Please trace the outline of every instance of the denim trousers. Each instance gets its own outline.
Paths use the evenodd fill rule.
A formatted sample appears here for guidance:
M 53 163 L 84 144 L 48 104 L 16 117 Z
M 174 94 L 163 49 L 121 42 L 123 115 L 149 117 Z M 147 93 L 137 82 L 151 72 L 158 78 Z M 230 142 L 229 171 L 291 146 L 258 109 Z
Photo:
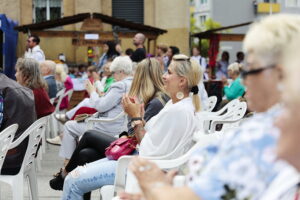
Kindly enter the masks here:
M 99 188 L 105 185 L 114 185 L 115 174 L 117 163 L 117 161 L 113 160 L 109 160 L 106 158 L 100 160 L 90 163 L 84 166 L 80 166 L 75 169 L 69 173 L 64 182 L 62 200 L 83 200 L 83 195 L 88 192 Z

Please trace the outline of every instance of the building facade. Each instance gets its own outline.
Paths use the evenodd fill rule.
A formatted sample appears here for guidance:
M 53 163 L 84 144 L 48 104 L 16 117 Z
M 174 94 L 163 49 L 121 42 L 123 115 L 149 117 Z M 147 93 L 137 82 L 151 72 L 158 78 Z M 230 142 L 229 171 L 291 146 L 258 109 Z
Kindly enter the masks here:
M 201 24 L 207 19 L 210 18 L 218 22 L 223 26 L 227 26 L 249 22 L 254 21 L 260 18 L 271 14 L 284 13 L 289 13 L 300 14 L 300 0 L 194 0 L 192 4 L 197 25 L 201 28 Z M 231 62 L 235 61 L 237 52 L 242 50 L 242 42 L 220 42 L 220 52 L 227 50 L 230 54 L 230 60 Z M 229 33 L 246 33 L 250 26 L 245 26 L 228 30 Z
M 169 32 L 158 37 L 157 43 L 163 43 L 169 45 L 178 46 L 182 52 L 187 54 L 189 51 L 189 2 L 181 0 L 88 0 L 90 1 L 82 0 L 0 0 L 0 13 L 6 14 L 6 16 L 14 20 L 18 21 L 19 25 L 29 24 L 46 20 L 50 20 L 82 13 L 100 13 L 111 16 L 125 19 L 131 21 L 164 29 Z M 87 46 L 76 46 L 72 45 L 72 38 L 62 37 L 46 37 L 42 36 L 40 46 L 44 51 L 47 59 L 57 59 L 58 53 L 65 53 L 68 62 L 83 63 L 87 62 Z M 27 34 L 19 33 L 18 58 L 24 54 L 27 36 Z M 79 31 L 83 23 L 78 23 L 55 28 L 55 30 L 74 31 Z M 124 50 L 128 48 L 134 48 L 131 38 L 121 38 L 121 44 Z M 112 31 L 113 26 L 103 23 L 103 31 Z M 100 47 L 95 51 L 97 56 L 102 53 Z M 150 43 L 152 46 L 152 54 L 155 53 L 154 43 Z M 118 31 L 127 31 L 122 29 Z

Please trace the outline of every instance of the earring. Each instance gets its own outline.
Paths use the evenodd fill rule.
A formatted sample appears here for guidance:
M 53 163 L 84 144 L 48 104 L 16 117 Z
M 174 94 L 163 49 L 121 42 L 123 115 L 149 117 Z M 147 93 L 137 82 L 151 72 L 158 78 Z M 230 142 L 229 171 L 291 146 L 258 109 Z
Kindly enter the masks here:
M 176 98 L 180 100 L 184 98 L 184 96 L 183 92 L 177 92 L 176 94 Z

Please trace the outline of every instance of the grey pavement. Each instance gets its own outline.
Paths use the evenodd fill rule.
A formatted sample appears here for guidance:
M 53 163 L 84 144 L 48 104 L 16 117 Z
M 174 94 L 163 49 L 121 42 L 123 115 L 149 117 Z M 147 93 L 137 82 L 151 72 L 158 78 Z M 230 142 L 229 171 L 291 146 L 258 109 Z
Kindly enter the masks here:
M 61 197 L 62 191 L 56 191 L 51 189 L 49 185 L 49 180 L 53 177 L 52 175 L 59 171 L 60 167 L 62 166 L 63 160 L 62 158 L 58 157 L 59 146 L 49 145 L 47 144 L 46 148 L 46 152 L 43 156 L 42 164 L 42 168 L 41 170 L 37 172 L 38 188 L 39 200 L 59 200 Z M 7 185 L 4 183 L 0 183 L 0 200 L 12 200 L 12 195 L 11 188 Z M 25 180 L 23 186 L 24 184 L 24 199 L 27 200 L 29 199 L 28 192 L 28 185 L 27 180 Z M 100 199 L 99 194 L 99 190 L 92 192 L 92 200 L 98 200 Z M 18 188 L 12 188 L 15 189 L 20 189 Z

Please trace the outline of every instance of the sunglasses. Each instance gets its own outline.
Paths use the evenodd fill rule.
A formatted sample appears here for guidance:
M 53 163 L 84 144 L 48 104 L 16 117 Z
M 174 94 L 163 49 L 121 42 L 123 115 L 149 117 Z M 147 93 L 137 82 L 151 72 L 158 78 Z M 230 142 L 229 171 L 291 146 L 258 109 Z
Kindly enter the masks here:
M 258 69 L 246 70 L 242 70 L 241 72 L 241 76 L 243 79 L 250 75 L 255 75 L 260 73 L 268 69 L 272 69 L 276 67 L 276 65 L 274 64 L 272 65 L 270 65 L 266 67 L 256 68 Z

